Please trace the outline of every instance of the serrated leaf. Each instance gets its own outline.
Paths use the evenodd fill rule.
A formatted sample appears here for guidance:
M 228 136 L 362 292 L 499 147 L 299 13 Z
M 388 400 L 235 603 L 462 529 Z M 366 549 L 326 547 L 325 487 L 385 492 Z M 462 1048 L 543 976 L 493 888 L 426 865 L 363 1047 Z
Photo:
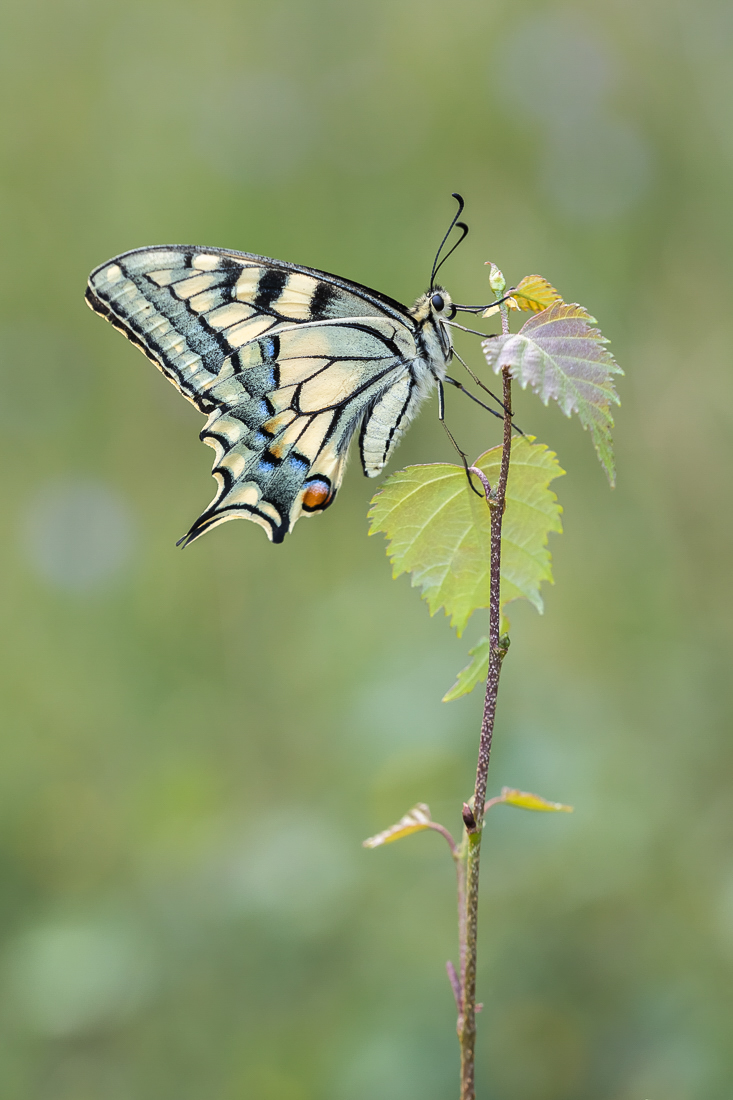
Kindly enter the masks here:
M 513 295 L 517 300 L 519 308 L 528 311 L 539 312 L 562 300 L 561 294 L 545 279 L 538 275 L 530 275 L 524 277 L 513 291 Z
M 422 803 L 418 803 L 394 825 L 383 831 L 363 841 L 363 847 L 373 848 L 390 843 L 417 832 L 431 828 L 433 824 L 430 812 L 429 805 Z
M 547 800 L 540 796 L 531 793 L 509 788 L 503 786 L 500 798 L 496 801 L 527 810 L 543 812 L 573 812 L 573 807 L 571 806 Z
M 598 329 L 593 327 L 594 320 L 581 305 L 557 302 L 528 320 L 518 333 L 501 335 L 483 341 L 482 346 L 488 363 L 497 374 L 505 367 L 524 389 L 528 384 L 546 405 L 553 398 L 568 417 L 575 411 L 585 428 L 589 429 L 599 459 L 613 486 L 615 474 L 611 435 L 614 420 L 609 409 L 619 402 L 611 375 L 623 373 L 605 346 L 607 342 Z
M 488 670 L 490 651 L 490 641 L 488 637 L 482 637 L 476 646 L 469 651 L 469 656 L 473 658 L 469 665 L 458 673 L 456 682 L 442 698 L 442 702 L 449 702 L 471 692 L 478 684 L 486 681 Z
M 432 616 L 442 607 L 460 636 L 472 612 L 489 606 L 490 586 L 490 514 L 487 502 L 468 489 L 464 468 L 446 463 L 408 467 L 389 477 L 372 501 L 369 516 L 371 520 L 370 534 L 383 532 L 390 542 L 386 550 L 393 563 L 393 577 L 410 571 L 413 585 L 421 588 Z M 555 456 L 545 445 L 535 443 L 531 437 L 518 437 L 513 440 L 502 541 L 501 607 L 518 598 L 527 598 L 541 612 L 540 586 L 543 580 L 552 582 L 551 559 L 547 546 L 549 531 L 562 531 L 556 494 L 548 488 L 550 482 L 564 473 Z M 483 470 L 492 486 L 498 481 L 502 447 L 495 447 L 481 455 L 475 464 Z
M 545 279 L 537 274 L 524 277 L 513 291 L 513 296 L 507 298 L 503 304 L 510 310 L 518 310 L 539 312 L 547 308 L 554 303 L 562 300 L 561 294 Z M 487 318 L 496 314 L 501 310 L 501 305 L 489 305 L 480 316 Z

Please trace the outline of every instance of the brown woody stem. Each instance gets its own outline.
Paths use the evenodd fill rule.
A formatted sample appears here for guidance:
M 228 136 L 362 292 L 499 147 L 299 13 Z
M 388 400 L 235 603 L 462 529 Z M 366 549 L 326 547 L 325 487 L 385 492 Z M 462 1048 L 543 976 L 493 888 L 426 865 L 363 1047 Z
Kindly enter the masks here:
M 503 446 L 499 479 L 493 491 L 482 472 L 472 468 L 483 484 L 491 514 L 489 637 L 489 663 L 472 809 L 476 827 L 466 830 L 461 855 L 465 849 L 465 900 L 459 925 L 461 940 L 461 1001 L 457 1026 L 461 1057 L 461 1100 L 475 1100 L 476 978 L 480 853 L 488 774 L 501 666 L 506 650 L 500 646 L 500 578 L 502 525 L 511 452 L 512 429 L 511 382 L 507 367 L 502 372 L 504 416 Z

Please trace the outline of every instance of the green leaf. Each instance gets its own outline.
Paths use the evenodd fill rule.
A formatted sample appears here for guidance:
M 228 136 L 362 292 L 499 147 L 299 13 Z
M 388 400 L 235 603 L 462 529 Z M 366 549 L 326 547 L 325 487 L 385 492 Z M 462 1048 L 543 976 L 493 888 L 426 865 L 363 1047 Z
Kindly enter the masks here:
M 488 363 L 497 374 L 505 367 L 524 389 L 528 384 L 546 405 L 553 398 L 568 417 L 575 411 L 585 429 L 589 429 L 599 459 L 612 485 L 615 478 L 611 433 L 613 418 L 609 409 L 619 402 L 611 375 L 623 373 L 605 346 L 607 342 L 598 329 L 592 327 L 595 321 L 582 306 L 560 301 L 528 319 L 518 333 L 501 335 L 483 340 L 482 345 Z
M 488 637 L 482 637 L 473 649 L 469 650 L 469 654 L 473 659 L 469 665 L 458 673 L 456 682 L 443 697 L 442 702 L 449 702 L 471 692 L 478 684 L 486 681 L 488 670 L 490 651 L 490 641 Z
M 363 847 L 373 848 L 387 844 L 417 832 L 432 828 L 433 824 L 428 804 L 418 803 L 394 825 L 376 835 L 366 839 L 363 843 Z
M 517 302 L 517 308 L 527 311 L 539 312 L 562 300 L 559 292 L 545 279 L 537 274 L 523 277 L 512 292 Z
M 441 700 L 445 702 L 449 702 L 471 692 L 478 684 L 486 682 L 488 674 L 490 654 L 490 639 L 484 636 L 468 654 L 474 658 L 468 666 L 459 672 L 456 682 Z M 510 641 L 508 632 L 509 624 L 503 614 L 500 621 L 500 639 L 499 644 L 504 654 L 508 650 Z
M 540 796 L 508 787 L 503 787 L 500 795 L 486 803 L 486 809 L 498 804 L 506 804 L 527 810 L 543 812 L 560 812 L 571 813 L 575 809 L 571 806 L 547 800 Z
M 473 611 L 490 606 L 490 512 L 487 503 L 468 488 L 464 468 L 446 463 L 408 467 L 389 477 L 372 501 L 370 535 L 382 531 L 389 540 L 387 552 L 392 561 L 394 577 L 410 571 L 413 585 L 421 588 L 432 616 L 442 607 L 460 635 Z M 562 531 L 556 494 L 548 488 L 550 481 L 563 474 L 554 454 L 544 445 L 535 443 L 531 437 L 517 437 L 513 441 L 502 536 L 501 607 L 518 598 L 526 598 L 541 612 L 540 586 L 543 580 L 552 581 L 550 556 L 547 545 L 549 531 Z M 495 447 L 481 455 L 475 464 L 483 470 L 492 486 L 498 481 L 502 447 Z

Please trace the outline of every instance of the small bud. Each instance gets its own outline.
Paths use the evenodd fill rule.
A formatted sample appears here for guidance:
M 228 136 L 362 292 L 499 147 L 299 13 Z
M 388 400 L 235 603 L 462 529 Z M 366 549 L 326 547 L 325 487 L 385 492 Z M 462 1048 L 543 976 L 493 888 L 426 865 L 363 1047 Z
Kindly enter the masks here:
M 510 637 L 508 633 L 505 633 L 500 636 L 498 648 L 499 648 L 499 654 L 502 660 L 508 651 L 511 643 Z
M 464 802 L 462 813 L 463 820 L 468 833 L 472 834 L 477 832 L 477 825 L 473 811 L 469 805 L 470 804 Z
M 491 288 L 497 297 L 501 297 L 506 288 L 506 280 L 499 268 L 491 261 L 490 266 L 489 283 Z

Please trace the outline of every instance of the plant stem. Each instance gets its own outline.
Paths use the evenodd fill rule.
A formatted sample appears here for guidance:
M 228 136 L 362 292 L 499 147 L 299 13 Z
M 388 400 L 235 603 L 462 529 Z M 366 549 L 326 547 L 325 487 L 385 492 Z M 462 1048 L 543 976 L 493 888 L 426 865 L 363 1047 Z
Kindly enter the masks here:
M 500 591 L 501 535 L 511 451 L 512 430 L 511 417 L 511 380 L 507 368 L 502 371 L 504 418 L 503 445 L 499 480 L 493 491 L 489 492 L 488 482 L 483 479 L 491 516 L 489 638 L 489 663 L 472 809 L 476 825 L 467 829 L 465 900 L 465 917 L 459 923 L 461 938 L 461 988 L 462 998 L 457 1027 L 461 1054 L 461 1100 L 475 1100 L 476 978 L 480 853 L 486 791 L 501 666 L 505 651 L 500 646 Z
M 464 836 L 461 845 L 457 847 L 454 854 L 457 876 L 457 892 L 460 956 L 459 961 L 459 987 L 460 995 L 457 1006 L 460 1017 L 463 1004 L 463 991 L 465 987 L 466 945 L 467 940 L 466 931 L 466 885 L 467 835 L 464 829 Z

